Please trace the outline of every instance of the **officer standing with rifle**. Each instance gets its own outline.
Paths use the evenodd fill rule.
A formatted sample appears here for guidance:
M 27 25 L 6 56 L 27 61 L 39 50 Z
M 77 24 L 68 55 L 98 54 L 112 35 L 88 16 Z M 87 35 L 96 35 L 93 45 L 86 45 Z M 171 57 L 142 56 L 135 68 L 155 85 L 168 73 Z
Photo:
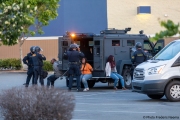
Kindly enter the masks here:
M 27 77 L 25 85 L 24 83 L 25 87 L 28 87 L 29 85 L 29 84 L 31 77 L 33 77 L 32 80 L 32 84 L 34 84 L 33 78 L 34 80 L 33 67 L 33 60 L 32 62 L 33 48 L 34 47 L 33 45 L 30 49 L 30 53 L 26 54 L 28 55 L 23 58 L 23 63 L 27 65 L 28 66 Z
M 69 82 L 69 91 L 71 91 L 73 79 L 73 77 L 76 77 L 77 85 L 77 91 L 79 92 L 81 87 L 80 80 L 81 71 L 80 70 L 80 58 L 83 57 L 84 57 L 84 55 L 80 50 L 79 46 L 76 44 L 71 44 L 70 47 L 69 52 L 68 50 L 66 54 L 65 55 L 65 57 L 66 55 L 69 61 L 69 69 L 68 74 L 70 75 Z
M 133 54 L 131 60 L 133 64 L 131 73 L 131 77 L 133 77 L 133 72 L 136 66 L 147 60 L 147 56 L 145 52 L 142 50 L 142 46 L 141 42 L 137 42 L 135 46 L 136 46 L 136 50 Z
M 40 78 L 40 82 L 42 86 L 44 85 L 44 81 L 42 75 L 43 60 L 46 60 L 46 58 L 43 54 L 39 53 L 41 52 L 41 48 L 39 46 L 35 46 L 33 49 L 33 55 L 32 56 L 33 64 L 34 70 L 33 68 L 34 74 L 34 84 L 37 85 L 38 76 Z

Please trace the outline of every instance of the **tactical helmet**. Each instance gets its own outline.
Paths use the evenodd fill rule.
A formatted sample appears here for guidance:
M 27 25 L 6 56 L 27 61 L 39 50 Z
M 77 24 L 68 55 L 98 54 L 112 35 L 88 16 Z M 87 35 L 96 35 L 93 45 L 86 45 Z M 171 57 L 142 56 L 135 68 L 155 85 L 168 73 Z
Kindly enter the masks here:
M 41 50 L 42 49 L 38 46 L 36 46 L 35 49 L 36 52 L 40 52 Z
M 142 46 L 141 42 L 137 42 L 135 46 L 137 47 L 135 48 L 142 48 Z
M 31 46 L 30 48 L 30 52 L 34 53 L 33 52 L 33 48 L 36 46 Z
M 70 47 L 71 48 L 78 48 L 79 46 L 78 45 L 74 43 L 75 44 L 71 44 Z

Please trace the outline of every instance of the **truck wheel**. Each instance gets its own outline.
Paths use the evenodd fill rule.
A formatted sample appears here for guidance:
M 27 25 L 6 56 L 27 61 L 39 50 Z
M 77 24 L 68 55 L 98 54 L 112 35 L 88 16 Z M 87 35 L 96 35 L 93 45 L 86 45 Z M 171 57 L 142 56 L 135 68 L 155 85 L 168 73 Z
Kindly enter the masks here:
M 123 70 L 123 76 L 125 84 L 125 87 L 128 88 L 132 88 L 131 82 L 132 84 L 131 72 L 130 68 L 126 68 L 124 69 Z
M 81 88 L 84 88 L 84 85 L 81 81 Z
M 93 80 L 89 80 L 88 83 L 88 87 L 91 88 L 95 85 L 95 81 Z
M 148 98 L 155 99 L 161 99 L 164 95 L 163 93 L 162 95 L 156 94 L 151 94 L 146 96 L 150 97 Z
M 66 79 L 66 87 L 69 87 L 69 82 L 67 78 Z
M 167 86 L 165 90 L 165 95 L 168 100 L 172 102 L 180 101 L 180 81 L 173 81 L 171 82 L 167 85 Z

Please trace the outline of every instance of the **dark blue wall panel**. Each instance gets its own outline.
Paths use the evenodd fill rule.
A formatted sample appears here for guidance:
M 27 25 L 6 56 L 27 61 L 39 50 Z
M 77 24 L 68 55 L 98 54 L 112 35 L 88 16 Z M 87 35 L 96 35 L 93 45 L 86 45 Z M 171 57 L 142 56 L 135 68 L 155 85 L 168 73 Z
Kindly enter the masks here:
M 99 33 L 101 29 L 102 30 L 106 28 L 107 28 L 107 1 L 105 0 L 61 0 L 60 3 L 60 8 L 59 6 L 58 12 L 59 16 L 55 20 L 51 21 L 49 25 L 45 27 L 43 27 L 43 29 L 45 33 L 43 36 L 60 36 L 64 34 L 65 34 L 66 31 L 75 32 L 86 32 Z

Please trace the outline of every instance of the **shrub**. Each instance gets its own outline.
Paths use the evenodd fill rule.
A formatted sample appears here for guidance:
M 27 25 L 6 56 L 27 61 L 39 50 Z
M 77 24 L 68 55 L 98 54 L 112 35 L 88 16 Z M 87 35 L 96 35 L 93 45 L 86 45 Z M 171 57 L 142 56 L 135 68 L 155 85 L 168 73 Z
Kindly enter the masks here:
M 51 63 L 48 61 L 44 61 L 44 64 L 43 69 L 47 71 L 53 71 L 53 67 Z
M 68 92 L 62 90 L 54 89 L 49 89 L 45 87 L 30 87 L 28 88 L 14 88 L 7 90 L 5 90 L 1 93 L 0 98 L 0 103 L 1 113 L 5 120 L 69 120 L 72 118 L 72 114 L 74 107 L 74 97 Z
M 17 59 L 13 58 L 11 59 L 0 59 L 0 69 L 14 69 L 18 70 L 21 69 L 22 65 L 21 67 L 21 63 L 20 59 Z

